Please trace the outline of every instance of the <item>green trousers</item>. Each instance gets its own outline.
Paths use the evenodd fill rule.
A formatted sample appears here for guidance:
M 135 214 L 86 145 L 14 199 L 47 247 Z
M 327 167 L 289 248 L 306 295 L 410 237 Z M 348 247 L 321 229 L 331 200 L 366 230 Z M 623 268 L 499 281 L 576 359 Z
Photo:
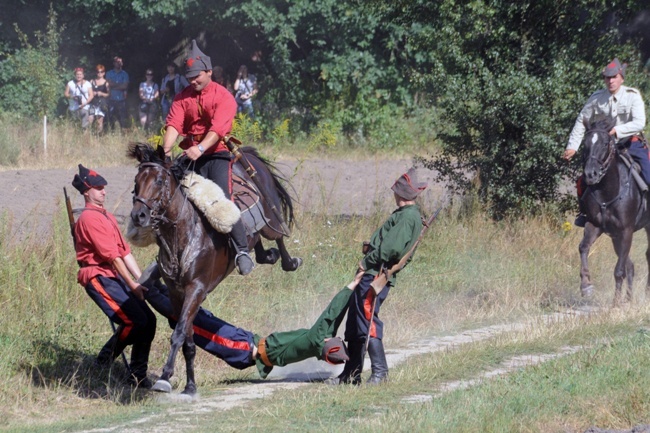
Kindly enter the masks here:
M 291 331 L 273 333 L 266 337 L 266 353 L 269 360 L 273 365 L 283 366 L 310 358 L 315 357 L 321 360 L 323 347 L 325 343 L 325 339 L 334 337 L 347 311 L 349 300 L 354 292 L 346 287 L 339 291 L 311 328 L 304 328 Z M 261 378 L 266 378 L 272 368 L 265 365 L 259 358 L 256 363 Z M 255 335 L 255 343 L 259 345 L 259 338 Z

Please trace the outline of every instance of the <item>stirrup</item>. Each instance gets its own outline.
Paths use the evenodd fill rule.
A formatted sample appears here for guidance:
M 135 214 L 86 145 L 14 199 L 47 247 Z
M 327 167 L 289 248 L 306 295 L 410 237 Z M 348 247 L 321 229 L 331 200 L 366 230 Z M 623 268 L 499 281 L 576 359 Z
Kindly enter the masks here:
M 249 253 L 245 251 L 238 251 L 235 257 L 235 263 L 239 273 L 244 276 L 247 275 L 254 269 L 255 265 Z M 239 260 L 244 256 L 248 259 L 250 266 L 240 266 Z

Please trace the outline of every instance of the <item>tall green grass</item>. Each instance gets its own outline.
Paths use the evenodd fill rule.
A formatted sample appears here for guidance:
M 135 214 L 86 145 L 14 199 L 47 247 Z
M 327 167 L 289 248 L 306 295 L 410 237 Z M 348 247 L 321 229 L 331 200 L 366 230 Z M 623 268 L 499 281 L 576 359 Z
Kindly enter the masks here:
M 121 386 L 123 368 L 118 362 L 110 372 L 95 372 L 91 361 L 112 332 L 107 320 L 76 282 L 76 266 L 64 209 L 52 209 L 52 224 L 49 232 L 19 240 L 11 237 L 10 221 L 3 220 L 0 243 L 3 265 L 0 270 L 0 304 L 4 313 L 0 316 L 0 416 L 17 426 L 26 421 L 26 414 L 51 421 L 66 420 L 81 413 L 104 415 L 125 404 L 132 408 L 148 405 L 147 398 Z M 553 221 L 533 219 L 507 224 L 493 222 L 479 215 L 459 220 L 455 209 L 441 215 L 431 228 L 412 262 L 398 277 L 398 283 L 381 311 L 386 327 L 385 343 L 388 348 L 404 346 L 425 336 L 446 334 L 490 323 L 499 323 L 530 317 L 583 302 L 578 296 L 579 261 L 577 251 L 580 234 L 577 230 L 565 231 Z M 359 258 L 361 243 L 387 215 L 379 213 L 365 217 L 334 218 L 312 213 L 298 215 L 301 224 L 288 243 L 291 253 L 304 259 L 305 265 L 295 273 L 285 273 L 277 266 L 259 266 L 248 278 L 232 275 L 209 296 L 204 306 L 231 323 L 261 334 L 307 326 L 316 318 L 332 296 L 350 280 Z M 613 255 L 608 240 L 597 241 L 591 257 L 592 268 L 598 294 L 592 303 L 608 305 L 613 295 Z M 220 361 L 200 351 L 196 363 L 199 388 L 209 392 L 225 380 L 257 378 L 254 368 L 239 372 L 228 368 Z M 170 331 L 164 319 L 160 319 L 150 361 L 152 371 L 159 373 L 167 354 Z M 639 239 L 633 249 L 633 258 L 638 264 L 637 290 L 645 284 L 643 259 L 644 239 Z M 143 267 L 153 259 L 156 252 L 154 248 L 133 251 Z M 185 367 L 179 360 L 175 376 L 182 382 Z

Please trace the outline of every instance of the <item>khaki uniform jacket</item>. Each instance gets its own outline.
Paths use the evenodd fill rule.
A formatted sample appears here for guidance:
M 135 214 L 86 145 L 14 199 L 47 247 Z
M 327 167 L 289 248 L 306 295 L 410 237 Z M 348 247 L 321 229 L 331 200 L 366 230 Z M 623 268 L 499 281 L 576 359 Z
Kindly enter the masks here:
M 645 107 L 640 93 L 637 89 L 621 86 L 615 95 L 611 95 L 607 89 L 602 89 L 592 94 L 578 116 L 570 136 L 566 149 L 578 150 L 583 140 L 586 129 L 584 122 L 590 123 L 610 118 L 615 118 L 616 136 L 617 140 L 636 135 L 642 132 L 646 124 Z

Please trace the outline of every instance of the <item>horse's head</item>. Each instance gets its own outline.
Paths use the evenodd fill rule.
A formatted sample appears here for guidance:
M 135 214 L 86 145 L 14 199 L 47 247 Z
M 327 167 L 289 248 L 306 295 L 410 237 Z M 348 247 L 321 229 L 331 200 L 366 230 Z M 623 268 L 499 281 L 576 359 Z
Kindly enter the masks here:
M 131 143 L 127 155 L 139 161 L 138 172 L 135 178 L 133 196 L 133 208 L 130 216 L 135 227 L 148 227 L 157 221 L 164 220 L 167 209 L 178 186 L 178 181 L 176 176 L 177 166 L 170 159 L 165 156 L 163 148 L 160 146 L 155 149 L 148 144 L 140 143 Z
M 609 135 L 609 131 L 615 126 L 614 122 L 610 120 L 602 120 L 588 125 L 585 135 L 584 142 L 585 146 L 584 159 L 584 174 L 587 185 L 594 185 L 600 182 L 614 159 L 615 153 L 615 138 Z

